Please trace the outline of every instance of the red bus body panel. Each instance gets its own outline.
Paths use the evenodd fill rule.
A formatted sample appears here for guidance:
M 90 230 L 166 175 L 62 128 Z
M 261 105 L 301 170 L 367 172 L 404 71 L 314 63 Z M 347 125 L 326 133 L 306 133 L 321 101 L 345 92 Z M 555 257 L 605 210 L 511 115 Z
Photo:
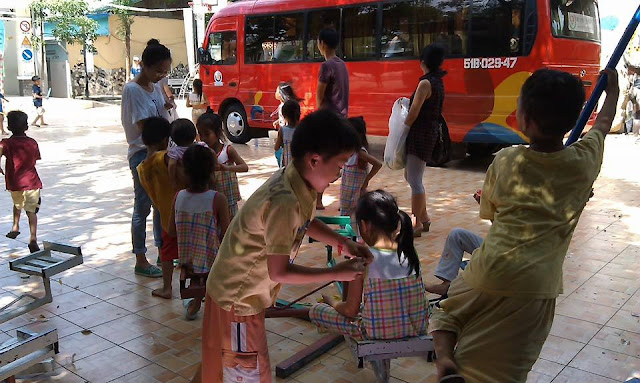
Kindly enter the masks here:
M 497 63 L 498 69 L 465 69 L 465 60 L 493 60 L 493 58 L 467 59 L 458 58 L 445 60 L 443 67 L 447 74 L 444 79 L 446 92 L 444 113 L 452 142 L 517 144 L 527 141 L 518 130 L 515 115 L 521 85 L 535 70 L 545 67 L 562 70 L 581 77 L 589 96 L 596 82 L 599 70 L 600 44 L 596 42 L 552 37 L 548 1 L 537 1 L 538 23 L 536 40 L 529 55 L 509 59 L 513 66 Z M 315 109 L 315 93 L 320 62 L 245 64 L 244 46 L 245 16 L 255 14 L 264 14 L 366 3 L 361 0 L 262 0 L 234 3 L 223 9 L 212 18 L 204 45 L 208 45 L 208 34 L 215 31 L 237 31 L 237 63 L 233 65 L 202 65 L 200 71 L 205 90 L 214 110 L 218 112 L 231 102 L 239 101 L 243 104 L 251 128 L 272 128 L 272 113 L 280 103 L 273 96 L 278 83 L 284 81 L 291 83 L 296 93 L 304 99 L 301 103 L 303 115 Z M 368 134 L 386 136 L 388 132 L 388 121 L 394 101 L 399 97 L 410 97 L 417 85 L 422 72 L 417 59 L 407 60 L 354 61 L 346 62 L 350 77 L 350 92 L 349 115 L 365 117 Z M 222 73 L 223 86 L 213 86 L 215 71 Z

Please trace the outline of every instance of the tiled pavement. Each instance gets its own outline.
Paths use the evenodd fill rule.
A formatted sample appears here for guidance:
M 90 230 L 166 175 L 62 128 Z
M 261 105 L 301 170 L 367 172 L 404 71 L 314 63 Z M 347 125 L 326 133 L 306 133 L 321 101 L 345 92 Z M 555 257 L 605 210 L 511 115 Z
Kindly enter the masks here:
M 39 141 L 43 159 L 38 168 L 45 186 L 40 221 L 40 240 L 51 240 L 82 246 L 85 263 L 55 277 L 53 303 L 0 326 L 0 341 L 7 339 L 20 327 L 42 328 L 56 326 L 60 335 L 60 349 L 54 373 L 22 380 L 26 382 L 186 382 L 192 375 L 200 357 L 201 318 L 191 323 L 184 321 L 175 275 L 174 299 L 169 301 L 153 297 L 149 293 L 162 282 L 134 276 L 129 233 L 132 193 L 123 134 L 118 124 L 119 112 L 117 106 L 83 110 L 59 100 L 50 100 L 49 119 L 53 124 L 46 128 L 32 128 L 29 133 Z M 604 167 L 595 188 L 595 195 L 586 208 L 574 237 L 564 268 L 565 293 L 559 298 L 553 328 L 539 359 L 529 376 L 529 382 L 616 382 L 640 374 L 640 235 L 640 174 L 636 165 L 640 160 L 640 143 L 632 137 L 613 136 L 608 138 Z M 447 233 L 454 227 L 468 228 L 484 234 L 490 226 L 478 218 L 478 206 L 470 196 L 482 183 L 487 164 L 468 161 L 456 161 L 445 169 L 428 169 L 425 175 L 433 223 L 431 233 L 416 241 L 425 276 L 430 280 Z M 344 343 L 292 376 L 290 382 L 372 382 L 374 374 L 368 369 L 359 370 Z M 268 319 L 267 323 L 272 367 L 322 337 L 309 323 L 293 319 Z M 32 277 L 25 279 L 7 269 L 10 259 L 26 254 L 27 224 L 23 216 L 22 235 L 16 240 L 0 239 L 0 306 L 22 293 L 42 291 L 41 283 Z M 276 168 L 267 140 L 261 140 L 259 146 L 241 145 L 236 147 L 250 165 L 251 173 L 240 176 L 241 192 L 246 199 Z M 434 365 L 421 358 L 405 358 L 392 361 L 392 382 L 436 382 Z M 403 208 L 409 208 L 409 191 L 400 173 L 384 170 L 371 182 L 371 187 L 383 187 L 397 195 Z M 325 249 L 318 244 L 306 244 L 297 260 L 301 264 L 322 265 Z M 0 233 L 10 230 L 11 202 L 9 193 L 0 193 Z M 287 299 L 303 294 L 314 286 L 285 286 L 280 297 Z M 329 214 L 337 214 L 337 183 L 325 196 Z M 154 261 L 158 251 L 151 249 L 148 256 Z

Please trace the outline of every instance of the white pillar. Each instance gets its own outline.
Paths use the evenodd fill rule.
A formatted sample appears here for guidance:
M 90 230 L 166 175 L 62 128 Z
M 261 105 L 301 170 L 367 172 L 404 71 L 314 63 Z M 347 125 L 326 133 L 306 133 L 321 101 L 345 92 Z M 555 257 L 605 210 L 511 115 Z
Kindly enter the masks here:
M 185 33 L 186 47 L 188 64 L 190 73 L 194 71 L 195 65 L 195 53 L 194 41 L 193 18 L 193 12 L 191 8 L 183 8 L 183 14 Z

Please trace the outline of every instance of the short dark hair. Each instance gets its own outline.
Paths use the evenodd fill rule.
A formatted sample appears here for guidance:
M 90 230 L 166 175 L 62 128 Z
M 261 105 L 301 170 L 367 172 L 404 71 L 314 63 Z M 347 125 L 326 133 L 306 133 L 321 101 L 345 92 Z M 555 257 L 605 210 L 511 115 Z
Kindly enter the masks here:
M 300 106 L 297 101 L 291 100 L 287 100 L 283 105 L 281 110 L 282 116 L 288 120 L 293 126 L 297 125 L 299 121 L 301 116 L 301 111 Z
M 142 123 L 142 130 L 141 137 L 144 144 L 148 146 L 156 145 L 167 139 L 170 135 L 171 131 L 171 126 L 169 122 L 164 118 L 160 117 L 152 117 L 145 119 Z
M 334 28 L 325 28 L 320 31 L 318 36 L 318 40 L 324 43 L 331 49 L 337 49 L 339 42 L 339 36 L 337 32 Z
M 21 133 L 25 132 L 28 128 L 28 115 L 23 112 L 18 110 L 14 110 L 7 113 L 7 119 L 8 129 L 13 133 Z
M 212 130 L 218 138 L 219 142 L 224 142 L 226 139 L 223 129 L 223 125 L 222 120 L 219 115 L 209 109 L 204 113 L 198 117 L 196 125 L 201 129 L 205 129 Z
M 445 52 L 443 47 L 437 44 L 429 44 L 423 49 L 421 53 L 420 60 L 428 68 L 430 72 L 439 72 L 444 61 Z
M 195 140 L 197 134 L 196 129 L 193 123 L 189 119 L 183 118 L 179 118 L 171 123 L 171 138 L 175 144 L 182 147 L 191 145 Z
M 329 110 L 323 109 L 314 112 L 306 116 L 299 124 L 294 133 L 291 145 L 292 155 L 295 161 L 303 159 L 306 154 L 313 153 L 321 155 L 323 158 L 328 159 L 349 151 L 354 152 L 360 148 L 360 141 L 356 132 L 349 122 L 344 118 Z
M 586 95 L 582 81 L 577 77 L 565 72 L 548 69 L 540 69 L 527 79 L 522 87 L 520 97 L 520 107 L 527 122 L 532 121 L 543 134 L 555 137 L 562 136 L 573 128 L 579 116 L 584 104 Z
M 207 186 L 210 179 L 210 175 L 215 171 L 215 161 L 217 161 L 214 156 L 213 151 L 209 148 L 199 144 L 192 144 L 185 152 L 182 160 L 189 187 L 202 188 Z
M 142 63 L 146 66 L 153 66 L 157 64 L 166 60 L 171 60 L 171 53 L 169 49 L 165 46 L 159 43 L 159 41 L 155 39 L 152 39 L 148 41 L 147 45 L 142 54 Z
M 358 116 L 356 117 L 352 117 L 348 118 L 349 123 L 353 126 L 358 135 L 360 139 L 361 146 L 368 149 L 369 144 L 366 135 L 366 123 L 363 116 Z

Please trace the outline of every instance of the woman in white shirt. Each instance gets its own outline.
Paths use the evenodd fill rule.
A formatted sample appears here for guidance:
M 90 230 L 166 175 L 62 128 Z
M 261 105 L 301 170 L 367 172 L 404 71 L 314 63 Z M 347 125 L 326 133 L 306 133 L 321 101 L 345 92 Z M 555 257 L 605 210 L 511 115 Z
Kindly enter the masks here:
M 169 49 L 154 39 L 150 39 L 142 55 L 141 70 L 140 74 L 124 86 L 122 95 L 121 118 L 128 145 L 128 160 L 134 183 L 134 206 L 132 218 L 132 232 L 133 252 L 136 256 L 135 274 L 156 278 L 161 277 L 162 273 L 159 268 L 149 263 L 146 257 L 146 221 L 151 209 L 151 200 L 140 183 L 136 167 L 146 158 L 147 150 L 142 142 L 141 135 L 142 121 L 150 117 L 162 117 L 169 120 L 168 110 L 173 106 L 166 102 L 163 90 L 157 83 L 167 75 L 171 67 L 171 55 Z M 154 213 L 154 239 L 157 247 L 161 248 L 161 225 L 157 209 Z

